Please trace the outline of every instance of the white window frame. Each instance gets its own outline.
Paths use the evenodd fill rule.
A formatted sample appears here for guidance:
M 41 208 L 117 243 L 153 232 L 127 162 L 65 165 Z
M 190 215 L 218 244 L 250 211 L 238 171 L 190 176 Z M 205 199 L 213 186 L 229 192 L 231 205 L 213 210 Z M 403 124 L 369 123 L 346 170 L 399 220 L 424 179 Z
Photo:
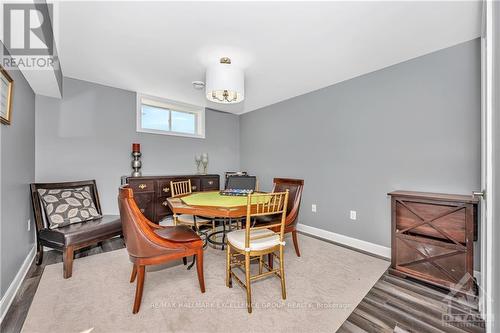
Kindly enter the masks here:
M 166 135 L 187 137 L 194 138 L 205 138 L 205 108 L 201 106 L 197 106 L 185 103 L 148 95 L 137 93 L 136 98 L 136 128 L 137 132 L 145 133 Z M 155 106 L 173 111 L 176 111 L 195 114 L 196 116 L 196 134 L 192 134 L 188 133 L 142 128 L 142 110 L 143 100 L 146 100 L 150 103 L 143 103 L 145 104 Z

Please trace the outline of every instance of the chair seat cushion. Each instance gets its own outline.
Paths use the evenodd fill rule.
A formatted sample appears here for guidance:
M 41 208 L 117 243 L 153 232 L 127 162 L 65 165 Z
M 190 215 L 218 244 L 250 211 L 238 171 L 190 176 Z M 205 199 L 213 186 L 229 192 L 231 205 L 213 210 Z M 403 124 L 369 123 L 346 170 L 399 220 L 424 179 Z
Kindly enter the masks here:
M 194 216 L 192 215 L 186 214 L 182 214 L 177 216 L 177 220 L 182 223 L 194 225 Z M 196 222 L 197 224 L 201 224 L 211 222 L 211 220 L 202 217 L 196 216 Z
M 191 242 L 201 240 L 201 238 L 192 230 L 186 226 L 168 226 L 161 229 L 156 229 L 154 232 L 159 236 L 167 240 L 174 242 Z
M 73 224 L 63 227 L 57 228 L 53 230 L 49 229 L 42 229 L 39 233 L 39 238 L 50 245 L 62 247 L 89 242 L 108 235 L 117 235 L 121 233 L 122 229 L 122 225 L 119 216 L 113 215 L 105 215 L 100 218 L 80 223 Z
M 260 237 L 265 235 L 269 237 L 267 237 L 250 240 L 250 251 L 259 251 L 271 248 L 280 244 L 279 235 L 268 229 L 259 229 L 257 230 L 251 230 L 250 234 L 250 238 L 255 237 Z M 245 230 L 235 230 L 237 231 L 232 231 L 227 234 L 227 239 L 230 244 L 236 248 L 240 250 L 245 250 Z

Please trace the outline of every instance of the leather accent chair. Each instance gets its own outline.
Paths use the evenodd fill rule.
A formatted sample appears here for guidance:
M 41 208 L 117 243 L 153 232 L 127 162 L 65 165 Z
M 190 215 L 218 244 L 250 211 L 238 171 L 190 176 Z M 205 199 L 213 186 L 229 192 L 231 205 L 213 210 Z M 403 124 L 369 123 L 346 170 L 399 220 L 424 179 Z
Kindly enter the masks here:
M 298 219 L 302 193 L 303 192 L 304 180 L 300 179 L 280 178 L 273 178 L 273 192 L 283 192 L 288 190 L 289 192 L 287 207 L 287 212 L 285 224 L 285 233 L 292 233 L 292 237 L 295 251 L 297 256 L 300 257 L 300 253 L 296 226 Z M 277 217 L 269 216 L 257 218 L 257 224 L 267 224 L 272 222 Z M 270 261 L 270 265 L 272 265 L 272 261 Z
M 90 246 L 119 235 L 123 232 L 119 216 L 115 215 L 104 215 L 100 218 L 70 225 L 54 229 L 50 229 L 45 214 L 38 191 L 40 189 L 65 189 L 85 187 L 88 186 L 97 211 L 102 216 L 102 212 L 95 180 L 89 180 L 87 181 L 53 183 L 34 183 L 30 185 L 32 203 L 36 227 L 37 251 L 36 264 L 39 265 L 43 262 L 43 247 L 49 247 L 63 252 L 63 277 L 66 279 L 72 277 L 72 269 L 74 257 L 74 252 L 79 249 Z
M 203 267 L 203 242 L 199 236 L 192 230 L 186 226 L 169 226 L 165 227 L 159 226 L 151 222 L 142 214 L 133 197 L 133 191 L 126 184 L 120 188 L 118 200 L 120 213 L 123 229 L 123 233 L 130 260 L 133 264 L 132 274 L 130 280 L 131 284 L 137 277 L 137 284 L 134 304 L 132 309 L 134 314 L 138 312 L 140 308 L 142 297 L 145 275 L 145 266 L 161 264 L 174 260 L 187 258 L 187 256 L 196 255 L 197 259 L 197 271 L 201 292 L 204 293 L 205 289 Z

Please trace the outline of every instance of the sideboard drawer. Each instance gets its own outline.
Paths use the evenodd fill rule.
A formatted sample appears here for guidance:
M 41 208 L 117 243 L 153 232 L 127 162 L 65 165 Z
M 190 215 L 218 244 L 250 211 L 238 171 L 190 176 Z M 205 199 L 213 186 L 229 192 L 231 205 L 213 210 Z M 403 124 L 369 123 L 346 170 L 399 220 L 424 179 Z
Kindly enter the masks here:
M 168 206 L 167 196 L 163 196 L 158 198 L 156 204 L 156 213 L 158 216 L 162 216 L 171 213 L 171 212 Z
M 190 181 L 191 179 L 192 192 L 197 192 L 201 190 L 201 183 L 199 178 L 191 178 Z
M 172 179 L 162 179 L 158 181 L 158 195 L 161 196 L 165 196 L 170 197 L 171 195 L 171 193 L 170 182 L 175 180 Z
M 129 179 L 129 184 L 131 189 L 135 192 L 154 192 L 155 190 L 155 182 L 151 180 L 131 179 Z
M 201 181 L 202 191 L 213 190 L 218 190 L 220 189 L 219 184 L 219 178 L 217 177 L 205 177 L 207 178 L 202 178 Z
M 142 192 L 144 193 L 138 193 L 134 194 L 134 199 L 141 212 L 142 212 L 145 217 L 151 221 L 155 221 L 155 217 L 154 214 L 155 210 L 154 199 L 154 192 L 146 193 Z

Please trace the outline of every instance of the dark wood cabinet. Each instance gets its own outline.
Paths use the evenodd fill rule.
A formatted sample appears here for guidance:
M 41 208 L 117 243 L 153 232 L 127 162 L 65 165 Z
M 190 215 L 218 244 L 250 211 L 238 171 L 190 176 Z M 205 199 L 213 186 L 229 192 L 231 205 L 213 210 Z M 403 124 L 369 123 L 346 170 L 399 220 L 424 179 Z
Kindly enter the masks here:
M 392 244 L 391 273 L 411 277 L 452 290 L 457 290 L 472 293 L 474 288 L 473 273 L 473 243 L 477 236 L 477 221 L 478 199 L 471 196 L 402 191 L 390 192 L 392 212 Z
M 220 189 L 220 179 L 219 175 L 212 174 L 210 175 L 186 175 L 164 176 L 146 176 L 138 177 L 122 176 L 122 184 L 129 184 L 133 191 L 135 200 L 141 211 L 150 221 L 157 223 L 164 218 L 172 214 L 166 199 L 171 196 L 170 182 L 191 179 L 192 192 L 203 191 L 212 191 Z

